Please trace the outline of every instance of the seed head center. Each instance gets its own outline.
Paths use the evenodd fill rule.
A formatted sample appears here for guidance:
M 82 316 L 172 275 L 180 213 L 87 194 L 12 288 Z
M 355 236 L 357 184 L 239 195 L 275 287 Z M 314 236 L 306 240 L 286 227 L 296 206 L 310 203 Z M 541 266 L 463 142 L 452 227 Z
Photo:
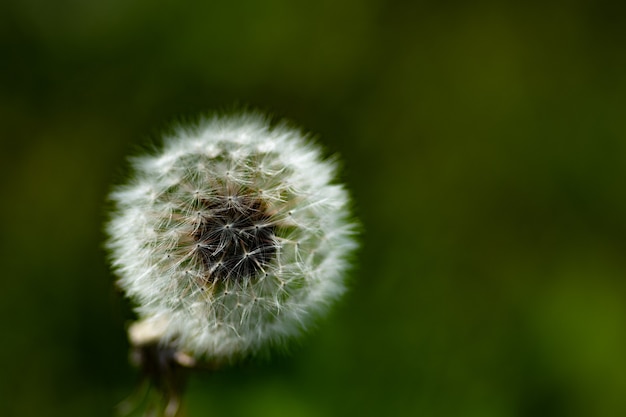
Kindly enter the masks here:
M 276 253 L 275 227 L 270 221 L 270 216 L 266 206 L 261 199 L 245 196 L 229 196 L 215 201 L 201 200 L 201 215 L 192 235 L 195 243 L 195 257 L 202 265 L 208 282 L 238 280 L 255 276 L 264 271 L 266 267 L 272 260 Z

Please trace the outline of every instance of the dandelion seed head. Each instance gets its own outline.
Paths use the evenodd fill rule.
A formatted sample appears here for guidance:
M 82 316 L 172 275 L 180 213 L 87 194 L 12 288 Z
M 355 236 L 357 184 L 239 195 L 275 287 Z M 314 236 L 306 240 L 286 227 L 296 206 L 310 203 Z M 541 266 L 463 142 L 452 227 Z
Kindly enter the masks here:
M 243 115 L 208 119 L 193 128 L 180 129 L 165 140 L 162 151 L 132 159 L 133 174 L 128 183 L 117 188 L 111 195 L 115 208 L 108 225 L 108 245 L 119 285 L 135 303 L 137 312 L 144 321 L 156 323 L 163 341 L 193 355 L 220 358 L 250 354 L 298 335 L 321 313 L 345 291 L 344 274 L 348 266 L 347 258 L 355 248 L 354 225 L 349 212 L 349 197 L 343 186 L 335 182 L 336 168 L 334 163 L 322 158 L 319 150 L 299 130 L 283 125 L 273 127 L 260 115 Z

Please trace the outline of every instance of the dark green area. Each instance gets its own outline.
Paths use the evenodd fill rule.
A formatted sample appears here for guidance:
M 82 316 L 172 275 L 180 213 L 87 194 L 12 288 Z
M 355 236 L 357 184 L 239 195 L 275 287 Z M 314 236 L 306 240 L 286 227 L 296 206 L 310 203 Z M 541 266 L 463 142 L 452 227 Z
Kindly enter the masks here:
M 127 360 L 126 323 L 133 315 L 114 287 L 102 245 L 107 191 L 123 177 L 126 156 L 147 143 L 172 121 L 195 117 L 200 112 L 246 105 L 288 118 L 316 133 L 329 153 L 340 152 L 344 163 L 343 177 L 352 190 L 365 233 L 350 293 L 313 334 L 293 346 L 292 353 L 192 378 L 185 404 L 190 416 L 446 416 L 495 417 L 626 416 L 626 24 L 617 2 L 464 2 L 322 1 L 212 2 L 8 0 L 0 3 L 0 268 L 0 416 L 109 416 L 115 404 L 133 391 L 136 375 Z

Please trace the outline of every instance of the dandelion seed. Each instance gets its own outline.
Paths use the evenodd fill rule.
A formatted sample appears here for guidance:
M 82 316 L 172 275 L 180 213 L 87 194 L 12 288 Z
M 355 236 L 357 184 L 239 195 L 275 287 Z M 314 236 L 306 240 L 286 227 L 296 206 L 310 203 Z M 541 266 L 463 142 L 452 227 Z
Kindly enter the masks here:
M 118 187 L 111 195 L 115 208 L 108 226 L 108 244 L 119 285 L 134 302 L 142 322 L 156 324 L 133 334 L 137 345 L 144 338 L 154 339 L 193 358 L 225 359 L 256 353 L 268 346 L 277 345 L 302 333 L 308 325 L 344 292 L 344 274 L 348 265 L 347 258 L 355 248 L 354 227 L 348 208 L 349 197 L 342 185 L 333 182 L 336 172 L 335 164 L 321 158 L 320 151 L 298 130 L 282 125 L 272 128 L 262 116 L 245 114 L 232 117 L 215 117 L 189 129 L 180 129 L 174 137 L 166 138 L 163 150 L 157 153 L 133 159 L 133 175 L 128 184 Z

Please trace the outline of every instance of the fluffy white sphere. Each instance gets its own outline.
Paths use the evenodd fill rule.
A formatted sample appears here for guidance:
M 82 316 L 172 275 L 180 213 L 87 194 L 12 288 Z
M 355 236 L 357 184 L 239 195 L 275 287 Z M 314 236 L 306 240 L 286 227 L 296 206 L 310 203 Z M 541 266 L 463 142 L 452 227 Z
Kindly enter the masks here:
M 350 219 L 348 194 L 343 186 L 335 183 L 336 167 L 332 162 L 322 159 L 319 150 L 299 131 L 284 125 L 272 128 L 260 115 L 245 114 L 231 117 L 215 117 L 189 129 L 179 129 L 173 137 L 165 138 L 163 150 L 151 155 L 133 158 L 134 171 L 128 184 L 118 187 L 111 195 L 115 208 L 108 226 L 108 243 L 119 285 L 136 304 L 138 313 L 144 322 L 153 323 L 161 341 L 193 355 L 217 358 L 249 354 L 298 334 L 320 313 L 344 292 L 343 278 L 349 256 L 355 247 L 354 224 Z

